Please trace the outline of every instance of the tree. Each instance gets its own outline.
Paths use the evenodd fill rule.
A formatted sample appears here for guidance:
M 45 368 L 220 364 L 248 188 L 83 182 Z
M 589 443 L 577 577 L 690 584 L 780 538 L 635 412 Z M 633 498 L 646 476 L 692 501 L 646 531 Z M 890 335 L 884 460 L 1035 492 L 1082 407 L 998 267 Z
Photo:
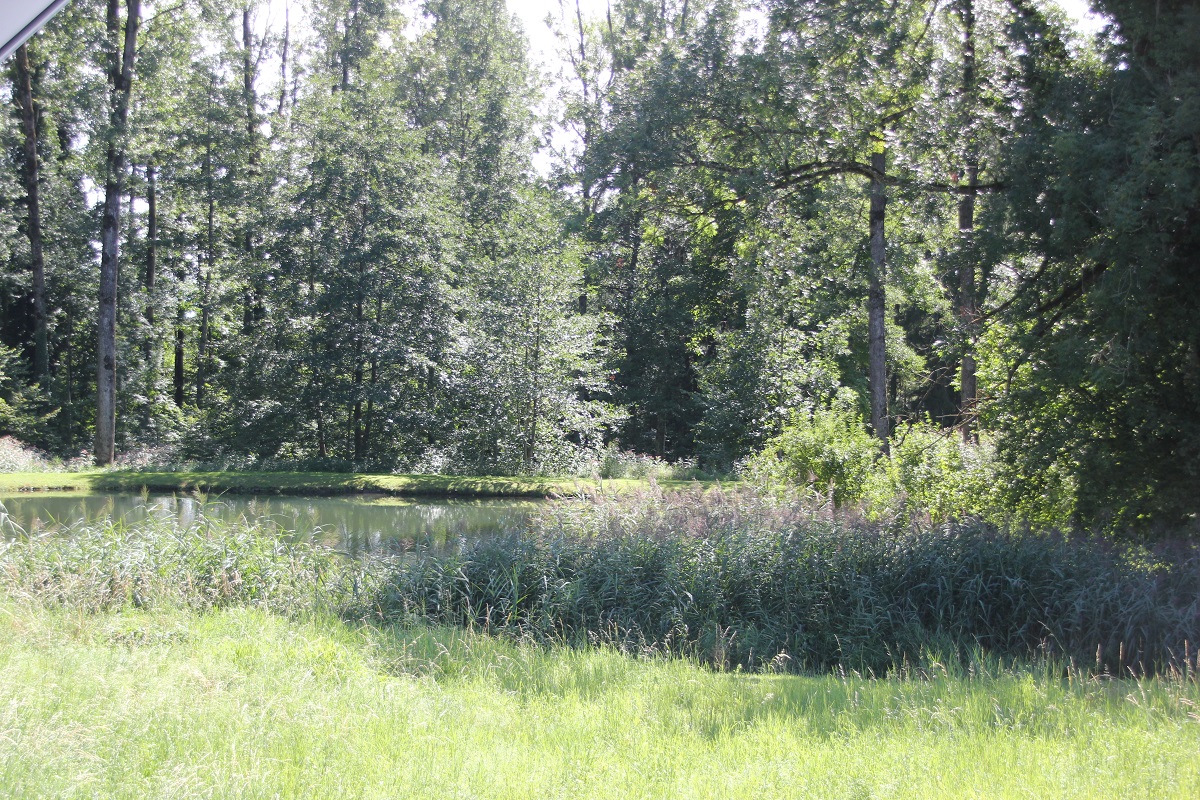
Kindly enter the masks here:
M 28 216 L 26 230 L 29 241 L 32 278 L 34 328 L 34 358 L 33 371 L 36 382 L 45 383 L 49 376 L 49 350 L 46 299 L 45 264 L 42 239 L 42 222 L 40 202 L 37 113 L 32 84 L 27 42 L 21 45 L 16 54 L 17 78 L 17 92 L 20 99 L 24 138 L 25 182 Z
M 126 136 L 140 13 L 140 0 L 126 0 L 126 17 L 121 20 L 119 0 L 108 0 L 106 24 L 108 36 L 107 71 L 109 94 L 109 126 L 107 132 L 105 167 L 105 197 L 101 237 L 101 252 L 97 354 L 97 404 L 95 458 L 97 465 L 103 466 L 112 463 L 115 453 L 117 362 L 116 324 L 117 282 L 119 252 L 120 210 L 126 170 Z
M 1200 34 L 1200 19 L 1191 3 L 1106 0 L 1100 6 L 1114 21 L 1099 42 L 1099 58 L 1074 58 L 1054 35 L 1043 35 L 1026 60 L 1027 79 L 1036 89 L 1019 120 L 1019 137 L 1006 149 L 1006 174 L 1024 177 L 1006 192 L 1017 284 L 1012 297 L 993 312 L 1006 326 L 992 378 L 1007 389 L 996 404 L 994 418 L 1015 497 L 1066 494 L 1080 523 L 1138 527 L 1184 522 L 1198 511 L 1195 489 L 1200 470 L 1200 346 L 1195 322 L 1200 312 L 1196 253 L 1200 242 L 1200 120 L 1194 100 L 1200 93 L 1200 57 L 1192 44 Z M 1045 24 L 1030 16 L 1026 25 Z

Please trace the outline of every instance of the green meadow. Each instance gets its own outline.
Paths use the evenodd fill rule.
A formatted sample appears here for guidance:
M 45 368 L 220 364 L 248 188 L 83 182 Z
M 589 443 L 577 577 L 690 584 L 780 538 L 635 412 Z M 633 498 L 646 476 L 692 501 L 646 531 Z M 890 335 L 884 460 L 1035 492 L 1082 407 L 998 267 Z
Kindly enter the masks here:
M 348 624 L 327 614 L 291 619 L 254 608 L 87 613 L 8 598 L 0 606 L 0 782 L 8 797 L 539 797 L 914 797 L 1195 797 L 1200 787 L 1200 689 L 1182 676 L 1139 680 L 1093 679 L 1081 671 L 982 664 L 966 670 L 933 668 L 882 678 L 833 673 L 819 676 L 719 673 L 682 659 L 651 658 L 604 648 L 548 647 L 456 628 Z
M 1189 573 L 1193 562 L 1106 560 L 1091 545 L 998 539 L 990 552 L 1008 568 L 964 560 L 927 533 L 892 540 L 872 528 L 840 527 L 750 499 L 712 494 L 593 500 L 591 505 L 549 505 L 519 537 L 368 560 L 273 536 L 269 529 L 199 517 L 186 526 L 169 517 L 131 527 L 115 522 L 81 525 L 66 535 L 12 533 L 0 541 L 0 793 L 7 797 L 331 797 L 662 798 L 855 797 L 1195 797 L 1200 789 L 1200 696 L 1193 649 L 1119 672 L 1066 654 L 1045 658 L 997 635 L 1022 609 L 971 611 L 971 603 L 1003 604 L 1005 593 L 946 594 L 942 621 L 899 615 L 890 630 L 879 609 L 922 608 L 926 579 L 906 590 L 880 546 L 941 575 L 938 585 L 963 581 L 971 569 L 1040 596 L 1173 642 L 1192 628 L 1187 574 L 1167 593 L 1113 605 L 1154 575 Z M 704 564 L 758 598 L 758 605 L 696 604 L 694 571 Z M 737 650 L 737 641 L 754 634 L 782 650 L 770 661 Z M 777 605 L 770 592 L 806 583 L 809 593 L 801 605 Z M 987 539 L 965 530 L 946 540 L 983 553 Z M 1036 560 L 1077 588 L 1034 582 Z M 849 668 L 850 634 L 858 635 L 858 663 L 888 664 L 883 669 Z M 544 597 L 518 587 L 534 574 L 556 589 Z M 819 627 L 806 657 L 793 631 Z M 764 560 L 795 564 L 772 577 L 754 565 Z M 663 639 L 653 638 L 658 614 L 677 620 Z M 842 642 L 843 655 L 812 649 L 825 638 Z M 1059 637 L 1089 637 L 1087 627 L 1061 629 Z M 908 631 L 902 657 L 890 631 Z M 958 641 L 996 642 L 994 649 L 955 645 Z M 748 586 L 745 575 L 762 573 L 762 585 Z M 854 588 L 873 581 L 874 595 Z

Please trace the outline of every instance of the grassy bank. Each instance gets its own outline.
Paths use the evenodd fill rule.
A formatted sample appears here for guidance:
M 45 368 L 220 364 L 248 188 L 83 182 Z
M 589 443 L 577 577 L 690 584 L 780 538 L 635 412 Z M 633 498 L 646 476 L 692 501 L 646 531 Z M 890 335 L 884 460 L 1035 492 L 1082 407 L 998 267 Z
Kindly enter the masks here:
M 1095 681 L 1043 670 L 980 668 L 967 673 L 934 669 L 921 677 L 870 680 L 856 675 L 811 677 L 715 673 L 683 660 L 639 659 L 607 649 L 544 648 L 450 628 L 353 626 L 323 614 L 291 620 L 254 607 L 199 612 L 164 608 L 91 614 L 0 597 L 0 783 L 9 797 L 613 797 L 881 797 L 1194 797 L 1200 789 L 1200 694 L 1195 683 L 1175 680 Z
M 633 493 L 539 506 L 529 520 L 482 538 L 452 537 L 438 547 L 415 542 L 403 554 L 357 559 L 313 544 L 292 542 L 270 523 L 224 522 L 201 514 L 187 523 L 159 515 L 128 527 L 124 522 L 79 526 L 66 536 L 21 536 L 0 546 L 0 584 L 18 596 L 93 612 L 164 606 L 200 610 L 249 605 L 290 613 L 328 613 L 386 624 L 417 621 L 481 629 L 548 643 L 601 642 L 638 652 L 650 650 L 692 657 L 721 667 L 816 672 L 838 668 L 883 674 L 898 667 L 950 660 L 965 664 L 979 655 L 1030 662 L 1053 658 L 1114 675 L 1196 669 L 1200 636 L 1200 545 L 1145 545 L 994 529 L 977 521 L 936 527 L 877 524 L 804 504 L 784 504 L 749 492 Z
M 600 481 L 588 479 L 528 477 L 481 477 L 438 475 L 383 475 L 322 472 L 162 471 L 118 470 L 108 471 L 95 470 L 79 472 L 44 472 L 0 473 L 0 492 L 49 491 L 123 491 L 188 492 L 198 490 L 207 492 L 248 494 L 332 495 L 370 493 L 399 496 L 464 497 L 547 497 L 586 494 L 600 490 L 619 493 L 646 488 L 648 482 L 638 479 L 611 479 Z M 669 488 L 681 488 L 690 484 L 686 481 L 659 482 Z
M 1000 660 L 978 648 L 941 662 L 935 651 L 875 674 L 845 668 L 808 675 L 713 670 L 693 659 L 666 656 L 671 644 L 620 635 L 614 616 L 581 636 L 539 628 L 517 603 L 510 623 L 481 608 L 489 633 L 462 605 L 455 613 L 466 626 L 438 626 L 438 614 L 416 615 L 418 577 L 431 569 L 433 553 L 364 563 L 312 545 L 286 543 L 262 530 L 200 519 L 186 529 L 164 519 L 133 531 L 117 525 L 80 527 L 72 535 L 0 540 L 0 784 L 6 797 L 213 797 L 693 797 L 1193 797 L 1200 789 L 1200 690 L 1190 660 L 1153 678 L 1112 678 L 1062 659 Z M 576 571 L 580 577 L 607 575 L 611 597 L 671 615 L 653 592 L 683 591 L 689 563 L 710 564 L 716 591 L 730 588 L 721 575 L 738 575 L 713 544 L 716 529 L 767 532 L 812 509 L 758 516 L 743 501 L 657 496 L 549 509 L 516 554 L 526 566 L 542 563 L 549 525 L 612 556 Z M 440 569 L 472 592 L 519 588 L 524 577 L 500 569 L 499 549 L 447 556 Z M 888 543 L 883 531 L 840 530 L 842 552 L 871 555 L 870 539 Z M 864 606 L 830 611 L 827 624 L 862 623 Z M 944 562 L 943 569 L 976 565 L 976 583 L 995 579 L 992 562 Z M 814 536 L 817 555 L 832 556 L 834 538 Z M 755 549 L 745 548 L 745 566 L 759 569 Z M 867 578 L 863 559 L 842 561 Z M 797 585 L 815 574 L 797 565 Z M 852 575 L 829 560 L 829 575 Z M 382 601 L 407 596 L 400 607 Z

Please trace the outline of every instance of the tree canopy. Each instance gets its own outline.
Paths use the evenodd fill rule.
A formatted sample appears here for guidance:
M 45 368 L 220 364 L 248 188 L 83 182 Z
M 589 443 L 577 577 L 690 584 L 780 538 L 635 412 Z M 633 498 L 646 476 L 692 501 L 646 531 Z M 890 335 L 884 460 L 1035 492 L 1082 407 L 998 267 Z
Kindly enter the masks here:
M 247 464 L 289 460 L 351 469 L 584 473 L 620 449 L 728 474 L 786 442 L 858 424 L 885 454 L 919 428 L 995 450 L 998 503 L 1022 519 L 1128 528 L 1187 524 L 1200 510 L 1200 260 L 1200 11 L 1185 0 L 1096 0 L 1107 26 L 1092 36 L 1076 31 L 1057 7 L 1034 0 L 916 0 L 884 4 L 853 0 L 614 0 L 601 18 L 565 2 L 552 13 L 563 69 L 548 77 L 530 59 L 525 32 L 501 0 L 321 0 L 277 19 L 262 0 L 187 0 L 177 4 L 76 0 L 6 64 L 8 110 L 0 123 L 0 427 L 63 457 L 88 449 L 101 464 L 135 451 Z

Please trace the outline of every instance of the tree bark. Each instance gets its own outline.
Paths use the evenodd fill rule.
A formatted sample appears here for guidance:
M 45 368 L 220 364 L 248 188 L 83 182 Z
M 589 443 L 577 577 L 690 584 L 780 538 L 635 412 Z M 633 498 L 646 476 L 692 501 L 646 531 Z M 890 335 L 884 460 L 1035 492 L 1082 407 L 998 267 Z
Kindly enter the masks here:
M 287 95 L 288 63 L 290 44 L 290 5 L 285 5 L 285 27 L 281 51 L 280 82 L 280 91 L 278 105 L 278 116 L 284 116 Z
M 200 330 L 196 366 L 196 386 L 195 391 L 197 408 L 203 408 L 206 392 L 208 352 L 210 344 L 210 297 L 212 270 L 211 265 L 203 278 L 201 298 Z
M 97 352 L 97 403 L 95 461 L 100 466 L 111 464 L 115 455 L 116 401 L 116 311 L 121 197 L 126 164 L 125 143 L 140 11 L 140 0 L 126 0 L 126 15 L 122 44 L 119 0 L 108 0 L 106 23 L 108 38 L 108 77 L 111 106 L 106 157 L 105 201 L 101 232 L 101 252 Z
M 207 189 L 206 270 L 203 276 L 198 276 L 201 283 L 201 300 L 200 331 L 196 364 L 195 393 L 197 408 L 202 408 L 205 400 L 210 332 L 210 293 L 212 276 L 215 265 L 215 191 L 210 138 L 206 146 L 205 166 Z
M 32 280 L 34 328 L 34 378 L 40 384 L 44 384 L 49 377 L 49 356 L 48 327 L 46 307 L 43 244 L 41 226 L 36 112 L 33 94 L 31 73 L 28 60 L 27 47 L 24 43 L 17 51 L 17 68 L 24 137 L 25 177 L 28 217 L 26 232 L 30 243 Z
M 532 471 L 537 452 L 536 447 L 538 431 L 538 424 L 541 411 L 540 403 L 541 397 L 540 374 L 542 334 L 541 301 L 541 280 L 539 275 L 534 323 L 534 339 L 532 356 L 530 365 L 532 381 L 531 413 L 525 453 L 525 466 L 527 470 Z
M 973 194 L 966 194 L 959 202 L 960 231 L 963 241 L 964 256 L 959 267 L 959 304 L 958 313 L 964 340 L 964 349 L 960 366 L 960 428 L 965 441 L 975 440 L 975 416 L 978 391 L 974 350 L 977 337 L 977 307 L 974 264 L 971 258 L 970 242 L 974 232 L 974 211 L 975 199 Z M 977 184 L 978 164 L 970 163 L 967 168 L 967 180 L 969 188 Z
M 177 407 L 182 408 L 185 400 L 184 348 L 185 342 L 184 311 L 181 303 L 177 310 L 174 347 L 173 381 L 174 401 Z
M 886 242 L 885 238 L 886 194 L 882 177 L 886 172 L 886 150 L 882 149 L 872 155 L 872 169 L 876 176 L 871 179 L 869 223 L 871 264 L 868 301 L 869 368 L 868 373 L 872 427 L 876 436 L 881 440 L 884 452 L 888 452 L 890 435 L 887 399 L 886 342 L 886 301 L 884 283 L 886 272 Z
M 364 375 L 363 364 L 364 353 L 363 346 L 363 326 L 364 320 L 363 297 L 360 292 L 355 305 L 354 364 L 353 376 L 354 400 L 352 411 L 353 456 L 355 463 L 363 460 L 365 442 L 363 432 L 363 379 Z M 360 287 L 362 279 L 362 273 L 360 268 Z
M 243 100 L 245 108 L 247 144 L 247 172 L 252 181 L 258 170 L 258 123 L 257 95 L 254 87 L 259 59 L 254 57 L 250 6 L 245 6 L 242 13 L 243 61 Z M 254 217 L 252 204 L 245 215 L 245 228 L 243 232 L 246 284 L 243 294 L 243 333 L 250 336 L 261 317 L 262 289 L 255 274 Z
M 975 416 L 978 391 L 974 351 L 977 338 L 977 296 L 973 246 L 975 207 L 979 168 L 978 155 L 968 132 L 968 147 L 966 169 L 967 192 L 961 196 L 958 209 L 961 256 L 959 266 L 959 296 L 958 313 L 964 348 L 960 366 L 960 428 L 965 441 L 975 440 Z M 977 93 L 974 30 L 975 25 L 974 0 L 962 0 L 959 9 L 964 29 L 962 54 L 963 70 L 964 129 L 970 131 L 974 113 L 974 99 Z
M 155 321 L 154 292 L 156 279 L 157 241 L 156 167 L 151 161 L 146 167 L 148 212 L 147 251 L 144 279 L 144 287 L 147 295 L 145 316 L 148 329 L 145 357 L 148 362 L 153 354 L 154 331 Z

